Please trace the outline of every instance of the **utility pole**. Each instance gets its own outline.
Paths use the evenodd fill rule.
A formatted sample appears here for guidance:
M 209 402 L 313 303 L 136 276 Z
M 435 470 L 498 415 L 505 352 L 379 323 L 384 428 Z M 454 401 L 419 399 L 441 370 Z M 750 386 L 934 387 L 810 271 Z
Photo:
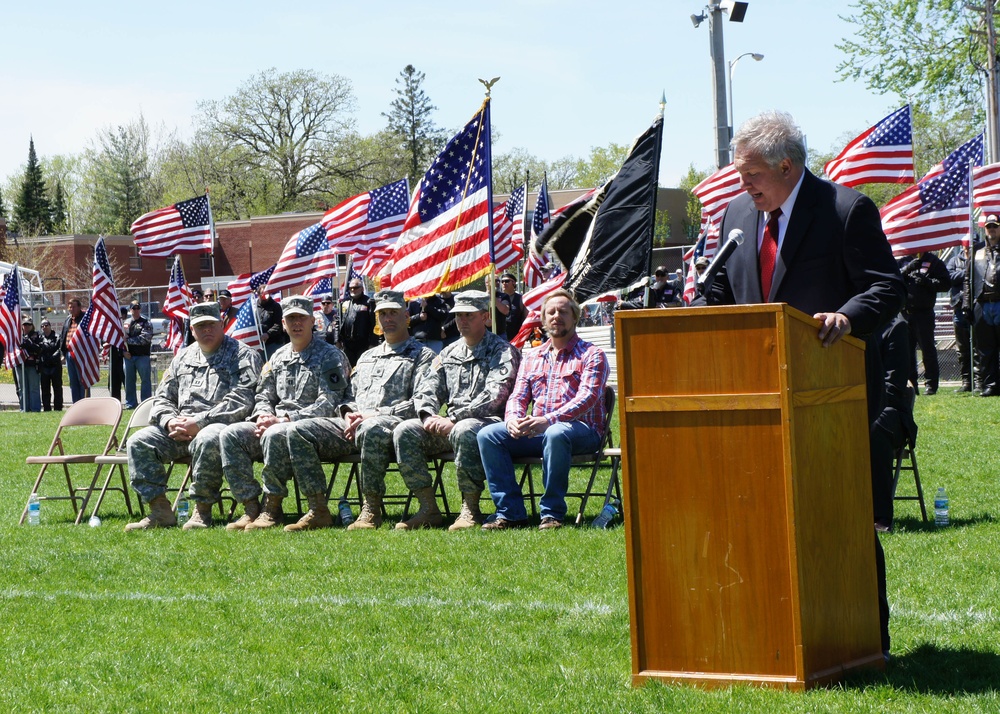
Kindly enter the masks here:
M 715 123 L 717 162 L 717 168 L 722 168 L 730 163 L 730 129 L 728 119 L 726 83 L 726 67 L 724 47 L 723 24 L 723 9 L 717 0 L 713 0 L 706 9 L 710 12 L 709 19 L 709 26 L 712 62 L 713 81 L 713 98 L 716 110 Z
M 998 106 L 998 90 L 996 36 L 994 20 L 996 0 L 986 0 L 984 6 L 966 4 L 967 9 L 982 15 L 985 32 L 981 30 L 972 30 L 974 34 L 985 38 L 987 59 L 987 79 L 986 86 L 987 104 L 986 108 L 987 120 L 987 136 L 988 152 L 987 163 L 1000 161 L 1000 106 Z

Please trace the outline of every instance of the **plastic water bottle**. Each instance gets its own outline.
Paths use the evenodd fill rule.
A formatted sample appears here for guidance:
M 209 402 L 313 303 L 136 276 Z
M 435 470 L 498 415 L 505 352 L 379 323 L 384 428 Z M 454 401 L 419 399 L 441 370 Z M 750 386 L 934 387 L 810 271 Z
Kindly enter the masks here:
M 29 498 L 28 509 L 28 524 L 34 526 L 40 525 L 40 501 L 37 493 L 33 492 Z
M 91 528 L 100 527 L 102 523 L 100 518 L 95 514 L 90 517 L 88 523 Z
M 349 504 L 346 500 L 340 500 L 338 506 L 338 513 L 341 524 L 346 527 L 353 523 L 355 519 L 351 508 Z
M 176 518 L 178 526 L 182 525 L 189 519 L 189 505 L 186 498 L 182 498 L 179 502 L 177 507 Z
M 949 526 L 949 500 L 944 486 L 938 488 L 934 503 L 934 520 L 937 527 Z
M 619 514 L 620 510 L 620 501 L 614 499 L 606 503 L 599 515 L 591 522 L 591 527 L 602 529 L 610 528 Z

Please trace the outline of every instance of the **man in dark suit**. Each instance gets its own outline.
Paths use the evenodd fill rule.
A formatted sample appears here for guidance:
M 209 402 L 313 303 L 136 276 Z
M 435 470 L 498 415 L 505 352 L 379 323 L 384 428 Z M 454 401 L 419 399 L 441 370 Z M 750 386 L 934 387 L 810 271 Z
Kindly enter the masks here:
M 828 347 L 850 333 L 864 340 L 878 334 L 900 310 L 905 301 L 906 290 L 882 227 L 875 203 L 857 191 L 816 178 L 805 167 L 806 152 L 803 134 L 788 113 L 768 112 L 748 120 L 733 137 L 734 163 L 745 192 L 730 202 L 723 219 L 722 234 L 726 238 L 733 229 L 742 229 L 745 239 L 705 292 L 708 304 L 735 304 L 785 302 L 821 321 L 817 337 Z M 877 347 L 866 350 L 869 424 L 881 413 L 884 401 L 884 378 Z M 876 549 L 883 651 L 888 658 L 889 644 L 884 555 L 876 536 Z

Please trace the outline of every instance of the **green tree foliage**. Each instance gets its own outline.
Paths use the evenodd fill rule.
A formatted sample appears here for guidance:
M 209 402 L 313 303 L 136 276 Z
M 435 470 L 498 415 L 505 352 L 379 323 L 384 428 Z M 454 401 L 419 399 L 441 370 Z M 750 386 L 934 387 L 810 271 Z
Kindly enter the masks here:
M 495 193 L 509 193 L 528 180 L 536 184 L 548 170 L 546 162 L 531 154 L 525 148 L 516 147 L 510 151 L 493 155 L 492 171 L 493 175 L 493 189 Z M 562 188 L 553 186 L 550 188 Z
M 700 230 L 702 203 L 691 191 L 696 185 L 709 176 L 711 172 L 707 170 L 697 170 L 692 163 L 679 183 L 679 188 L 687 191 L 686 212 L 683 223 L 688 240 L 693 240 L 697 237 Z
M 671 236 L 670 223 L 670 216 L 667 210 L 656 210 L 654 222 L 653 241 L 653 247 L 665 247 L 670 241 Z
M 65 196 L 63 191 L 61 182 L 56 181 L 54 195 L 52 202 L 51 220 L 53 233 L 62 234 L 67 231 L 67 212 Z
M 397 136 L 401 142 L 403 150 L 407 158 L 408 174 L 412 185 L 421 177 L 446 140 L 442 131 L 436 127 L 430 116 L 435 109 L 422 87 L 425 77 L 424 73 L 416 70 L 413 65 L 408 64 L 396 79 L 395 98 L 392 102 L 390 112 L 381 114 L 388 119 L 388 131 Z
M 631 147 L 613 142 L 603 147 L 592 147 L 590 157 L 586 159 L 578 159 L 576 163 L 576 174 L 574 178 L 576 187 L 587 188 L 601 186 L 617 174 L 628 155 Z
M 223 100 L 200 103 L 199 128 L 209 131 L 221 141 L 225 152 L 240 150 L 239 157 L 267 175 L 267 191 L 259 192 L 257 198 L 265 200 L 264 212 L 275 213 L 292 210 L 314 202 L 318 195 L 330 197 L 332 182 L 357 175 L 359 169 L 346 159 L 341 150 L 353 127 L 354 96 L 349 79 L 336 75 L 324 75 L 307 69 L 281 73 L 272 68 L 252 77 L 242 84 L 233 95 Z
M 50 208 L 41 166 L 38 160 L 32 137 L 29 142 L 28 160 L 19 191 L 13 207 L 13 215 L 16 231 L 26 236 L 46 235 L 51 229 Z
M 7 217 L 7 213 L 5 205 L 3 201 L 2 192 L 0 192 L 0 219 L 4 219 L 6 221 Z

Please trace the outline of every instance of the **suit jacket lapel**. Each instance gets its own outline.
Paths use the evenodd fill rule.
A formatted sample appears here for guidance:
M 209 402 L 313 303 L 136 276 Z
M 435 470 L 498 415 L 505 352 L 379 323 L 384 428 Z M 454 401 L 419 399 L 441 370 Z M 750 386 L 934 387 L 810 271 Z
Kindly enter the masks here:
M 791 264 L 813 218 L 816 195 L 814 182 L 819 181 L 805 168 L 805 176 L 801 187 L 795 201 L 780 251 L 776 259 L 775 267 L 770 294 L 767 298 L 767 302 L 773 302 L 787 271 L 787 267 Z

